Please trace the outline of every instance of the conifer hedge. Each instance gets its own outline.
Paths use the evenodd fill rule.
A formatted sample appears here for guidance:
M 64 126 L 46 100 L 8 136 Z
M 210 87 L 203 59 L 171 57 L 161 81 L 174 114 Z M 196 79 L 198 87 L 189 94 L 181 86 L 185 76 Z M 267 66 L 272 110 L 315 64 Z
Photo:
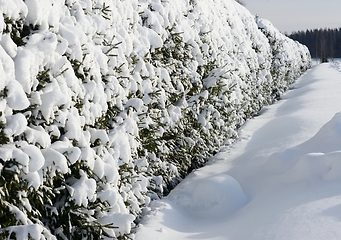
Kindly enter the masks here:
M 307 48 L 288 39 L 266 21 L 252 16 L 245 8 L 231 0 L 208 3 L 195 0 L 186 1 L 136 0 L 115 1 L 109 0 L 86 0 L 46 1 L 30 0 L 0 1 L 0 127 L 0 238 L 35 239 L 128 239 L 135 225 L 147 210 L 151 201 L 165 195 L 191 171 L 201 166 L 225 144 L 231 144 L 238 136 L 238 128 L 264 106 L 276 100 L 298 76 L 310 67 L 310 56 Z

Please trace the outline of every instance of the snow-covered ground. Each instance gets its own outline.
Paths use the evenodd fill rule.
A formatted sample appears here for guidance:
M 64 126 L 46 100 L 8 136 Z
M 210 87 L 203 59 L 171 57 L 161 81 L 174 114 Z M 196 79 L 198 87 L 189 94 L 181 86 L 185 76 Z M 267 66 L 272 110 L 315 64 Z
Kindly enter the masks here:
M 244 239 L 301 239 L 341 239 L 341 89 L 341 66 L 339 62 L 316 65 L 301 77 L 283 97 L 281 101 L 265 108 L 260 115 L 249 121 L 241 128 L 239 141 L 214 156 L 207 166 L 192 173 L 163 200 L 153 202 L 151 212 L 144 219 L 136 235 L 136 240 L 155 239 L 231 239 L 235 240 Z

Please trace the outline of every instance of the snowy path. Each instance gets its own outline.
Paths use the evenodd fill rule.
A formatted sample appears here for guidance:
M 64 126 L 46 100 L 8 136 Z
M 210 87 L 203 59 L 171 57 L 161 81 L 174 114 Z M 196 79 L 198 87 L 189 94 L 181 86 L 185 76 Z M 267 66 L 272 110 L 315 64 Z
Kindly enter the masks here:
M 341 114 L 337 114 L 341 109 L 341 68 L 337 69 L 334 64 L 323 64 L 315 67 L 302 76 L 283 97 L 281 101 L 264 109 L 261 115 L 249 121 L 240 131 L 240 140 L 231 147 L 224 149 L 205 167 L 192 173 L 163 200 L 154 202 L 152 212 L 146 217 L 136 235 L 136 240 L 159 239 L 243 239 L 247 240 L 252 239 L 341 239 Z

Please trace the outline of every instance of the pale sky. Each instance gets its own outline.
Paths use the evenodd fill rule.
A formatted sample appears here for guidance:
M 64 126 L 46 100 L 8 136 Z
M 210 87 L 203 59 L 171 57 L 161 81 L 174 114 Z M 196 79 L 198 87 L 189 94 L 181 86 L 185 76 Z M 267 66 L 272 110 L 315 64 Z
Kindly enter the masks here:
M 321 28 L 337 28 L 341 27 L 341 0 L 241 0 L 245 3 L 245 7 L 253 14 L 256 15 L 256 14 L 263 18 L 270 20 L 276 28 L 283 32 L 291 33 L 293 31 L 310 29 Z

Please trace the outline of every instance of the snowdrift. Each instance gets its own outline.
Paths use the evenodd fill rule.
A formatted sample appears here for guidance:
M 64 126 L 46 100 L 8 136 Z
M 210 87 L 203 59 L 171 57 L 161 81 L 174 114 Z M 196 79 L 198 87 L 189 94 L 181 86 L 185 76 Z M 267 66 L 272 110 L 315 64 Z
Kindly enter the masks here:
M 1 237 L 15 236 L 20 240 L 29 236 L 35 239 L 74 239 L 106 237 L 110 238 L 125 237 L 131 232 L 131 228 L 150 201 L 167 192 L 193 169 L 199 167 L 224 144 L 232 142 L 237 136 L 236 130 L 250 117 L 266 105 L 278 98 L 299 75 L 310 67 L 310 56 L 307 48 L 285 37 L 267 21 L 253 16 L 243 7 L 231 0 L 210 2 L 191 0 L 157 1 L 117 0 L 20 0 L 10 1 L 0 0 L 0 92 L 0 199 Z
M 311 179 L 316 177 L 325 180 L 337 180 L 341 178 L 341 163 L 339 160 L 341 155 L 340 148 L 341 150 L 341 145 L 339 140 L 341 135 L 341 113 L 337 113 L 331 120 L 322 127 L 316 135 L 307 141 L 295 147 L 284 150 L 286 151 L 275 153 L 270 156 L 263 168 L 263 172 L 271 173 L 282 174 L 283 181 L 292 183 L 307 179 L 311 182 Z

